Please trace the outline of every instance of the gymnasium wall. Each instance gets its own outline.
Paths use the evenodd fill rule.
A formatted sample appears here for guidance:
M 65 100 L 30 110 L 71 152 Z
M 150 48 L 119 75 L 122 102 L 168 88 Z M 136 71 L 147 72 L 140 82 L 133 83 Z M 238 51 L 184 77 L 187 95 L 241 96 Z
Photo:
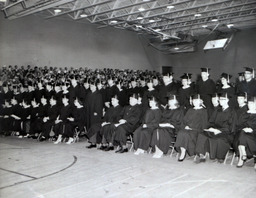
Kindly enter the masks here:
M 43 66 L 72 67 L 106 68 L 133 69 L 154 70 L 147 58 L 143 47 L 136 33 L 112 28 L 97 28 L 99 25 L 86 24 L 81 22 L 74 22 L 59 18 L 46 20 L 39 16 L 30 16 L 10 21 L 4 18 L 2 12 L 0 15 L 0 66 L 7 65 L 33 65 Z
M 218 49 L 204 52 L 203 48 L 207 41 L 213 39 L 210 37 L 203 40 L 200 38 L 201 43 L 197 47 L 197 51 L 192 53 L 168 54 L 165 55 L 149 46 L 145 48 L 151 64 L 156 66 L 160 71 L 162 66 L 172 66 L 175 74 L 175 78 L 178 79 L 184 72 L 188 72 L 194 74 L 200 74 L 200 67 L 211 67 L 211 77 L 215 80 L 217 80 L 222 72 L 226 72 L 233 75 L 232 81 L 234 82 L 238 72 L 244 71 L 244 66 L 248 66 L 256 68 L 256 29 L 247 29 L 236 33 L 235 36 L 226 49 L 227 50 Z M 192 76 L 195 80 L 196 75 Z M 144 40 L 144 44 L 146 47 L 146 43 Z

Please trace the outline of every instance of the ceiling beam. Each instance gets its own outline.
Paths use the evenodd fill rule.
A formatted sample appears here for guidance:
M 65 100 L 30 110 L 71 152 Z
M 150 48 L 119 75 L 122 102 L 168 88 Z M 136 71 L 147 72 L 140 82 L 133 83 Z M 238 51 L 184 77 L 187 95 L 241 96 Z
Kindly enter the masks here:
M 53 7 L 59 6 L 65 4 L 70 3 L 76 0 L 60 0 L 54 3 L 48 3 L 47 5 L 39 6 L 41 7 L 36 7 L 36 5 L 31 9 L 25 10 L 10 17 L 9 19 L 14 19 L 23 17 L 29 15 L 39 12 L 49 9 Z
M 238 15 L 239 16 L 230 17 L 223 19 L 219 19 L 218 23 L 219 22 L 225 20 L 230 20 L 232 19 L 241 17 L 241 13 L 248 11 L 252 11 L 250 13 L 246 15 L 246 14 L 242 16 L 251 16 L 256 15 L 256 10 L 255 8 L 251 8 L 249 9 L 244 10 L 240 11 L 234 12 L 231 14 L 237 13 Z M 207 25 L 205 21 L 204 22 L 192 23 L 187 25 L 181 26 L 173 26 L 172 24 L 172 27 L 163 29 L 161 30 L 164 31 L 179 29 L 185 27 L 190 27 L 196 25 L 203 25 L 203 24 Z M 224 14 L 216 15 L 217 18 L 221 16 L 230 15 L 230 13 L 226 13 Z M 187 22 L 196 21 L 198 20 L 192 20 L 190 21 L 185 21 Z M 210 17 L 206 17 L 204 19 L 206 20 Z M 183 21 L 182 23 L 184 23 Z M 211 23 L 213 23 L 212 21 Z
M 216 11 L 220 11 L 224 10 L 231 9 L 239 7 L 242 7 L 248 5 L 256 4 L 256 0 L 255 2 L 251 2 L 243 4 L 232 5 L 231 7 L 226 7 L 218 8 L 210 10 L 207 10 L 199 13 L 203 14 L 208 13 Z M 167 21 L 167 24 L 151 26 L 148 27 L 156 28 L 160 28 L 168 25 L 172 25 L 178 23 L 183 23 L 183 21 L 180 21 L 175 23 L 174 20 L 187 17 L 193 16 L 196 13 L 193 13 L 189 14 L 181 16 L 171 18 L 169 19 L 173 22 L 169 23 Z M 198 20 L 203 19 L 209 17 L 208 15 L 207 17 L 204 17 L 196 18 L 193 20 Z M 150 24 L 148 23 L 144 24 L 142 25 L 145 25 Z M 191 19 L 188 20 L 191 21 Z
M 52 18 L 61 16 L 72 13 L 72 12 L 76 12 L 77 11 L 86 9 L 94 7 L 108 3 L 112 2 L 114 0 L 108 0 L 104 1 L 96 3 L 89 5 L 84 6 L 79 8 L 73 8 L 72 10 L 61 13 L 55 16 L 46 17 L 46 19 L 50 19 Z

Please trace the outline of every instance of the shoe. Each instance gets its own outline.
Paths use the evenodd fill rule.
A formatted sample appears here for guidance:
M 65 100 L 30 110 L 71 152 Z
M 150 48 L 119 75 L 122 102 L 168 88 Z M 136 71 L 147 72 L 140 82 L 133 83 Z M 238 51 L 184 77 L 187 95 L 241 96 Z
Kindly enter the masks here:
M 19 135 L 18 138 L 23 138 L 23 136 L 21 135 Z
M 144 152 L 144 150 L 139 148 L 138 148 L 136 152 L 133 154 L 137 155 L 145 153 Z
M 58 136 L 58 139 L 53 143 L 56 144 L 57 144 L 61 142 L 62 140 L 62 136 Z
M 238 168 L 242 168 L 244 164 L 244 160 L 241 159 L 240 161 L 240 158 L 236 167 Z
M 91 144 L 85 148 L 91 149 L 92 148 L 96 148 L 96 144 Z
M 128 148 L 124 148 L 126 149 L 120 149 L 122 150 L 118 153 L 123 153 L 128 152 Z
M 46 140 L 47 139 L 43 136 L 41 137 L 40 137 L 39 141 L 41 142 Z
M 103 146 L 103 145 L 99 147 L 99 150 L 104 150 L 108 147 L 107 146 Z
M 115 151 L 115 153 L 119 153 L 122 149 L 123 150 L 121 146 L 119 149 Z
M 110 146 L 106 147 L 104 151 L 107 151 L 114 150 L 114 146 Z
M 155 154 L 151 157 L 154 158 L 156 158 L 157 159 L 162 157 L 164 155 L 162 154 Z
M 66 141 L 66 144 L 70 144 L 73 143 L 74 139 L 70 137 L 68 141 L 67 143 Z
M 240 158 L 244 161 L 248 160 L 247 159 L 247 155 L 244 155 Z
M 186 157 L 186 152 L 184 156 L 181 160 L 179 157 L 178 162 L 180 162 L 184 161 L 184 160 Z

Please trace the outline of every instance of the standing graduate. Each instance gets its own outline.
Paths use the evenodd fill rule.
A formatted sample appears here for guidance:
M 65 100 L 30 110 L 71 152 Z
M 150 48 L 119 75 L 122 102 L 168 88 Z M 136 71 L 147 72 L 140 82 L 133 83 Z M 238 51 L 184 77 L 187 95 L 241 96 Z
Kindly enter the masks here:
M 192 100 L 193 108 L 190 108 L 186 113 L 183 119 L 181 130 L 178 132 L 176 142 L 174 146 L 179 151 L 180 155 L 178 161 L 183 161 L 186 155 L 187 152 L 189 156 L 195 155 L 195 151 L 198 134 L 203 131 L 207 125 L 208 121 L 208 117 L 207 110 L 202 106 L 203 102 L 202 97 L 198 94 L 194 95 L 193 94 Z
M 97 90 L 96 82 L 95 79 L 91 79 L 90 82 L 90 88 L 91 92 L 89 93 L 88 94 L 86 100 L 86 127 L 88 131 L 92 125 L 101 121 L 103 113 L 103 106 L 102 97 L 101 93 Z
M 195 92 L 194 88 L 190 86 L 191 75 L 187 73 L 186 73 L 180 77 L 181 79 L 182 88 L 181 86 L 178 90 L 179 102 L 180 106 L 185 107 L 183 108 L 187 111 L 190 107 L 191 108 L 190 100 L 190 96 L 194 94 L 195 94 Z
M 232 108 L 236 108 L 237 106 L 237 102 L 235 92 L 235 88 L 230 84 L 230 80 L 232 76 L 226 73 L 222 73 L 221 76 L 221 84 L 222 86 L 218 88 L 218 93 L 226 93 L 228 94 L 230 98 L 229 102 L 229 106 Z
M 179 106 L 179 103 L 176 95 L 169 95 L 168 98 L 168 108 L 163 110 L 159 125 L 154 131 L 152 136 L 151 145 L 155 153 L 153 156 L 155 158 L 160 158 L 162 155 L 167 153 L 169 149 L 171 144 L 175 141 L 177 133 L 180 130 L 182 121 L 184 116 L 184 110 L 183 108 Z
M 248 114 L 241 116 L 246 118 L 246 121 L 243 126 L 239 135 L 238 141 L 237 146 L 238 144 L 239 156 L 239 160 L 237 166 L 239 168 L 241 168 L 246 160 L 251 158 L 254 157 L 254 167 L 256 171 L 256 97 L 250 97 L 248 101 L 248 109 L 247 113 Z
M 114 140 L 116 144 L 120 146 L 118 150 L 116 150 L 116 153 L 121 153 L 128 152 L 128 149 L 126 145 L 127 140 L 127 136 L 131 135 L 137 127 L 140 120 L 141 114 L 141 108 L 138 104 L 138 102 L 139 94 L 132 94 L 129 99 L 129 101 L 130 105 L 125 107 L 124 110 L 123 116 L 115 126 L 116 127 L 114 133 Z
M 154 88 L 153 83 L 153 79 L 150 79 L 150 77 L 147 81 L 147 85 L 148 89 L 143 92 L 145 93 L 141 96 L 143 96 L 142 99 L 142 114 L 144 115 L 146 111 L 146 110 L 150 108 L 149 105 L 148 99 L 152 97 L 155 97 L 159 102 L 158 97 L 158 91 Z
M 211 97 L 216 91 L 216 86 L 213 80 L 208 77 L 210 76 L 209 71 L 211 69 L 207 68 L 201 68 L 201 80 L 200 78 L 196 85 L 196 90 L 198 94 L 200 94 L 201 97 L 208 112 L 208 117 L 210 114 L 210 109 L 212 108 Z
M 167 73 L 163 75 L 163 82 L 164 84 L 159 87 L 159 97 L 160 103 L 163 109 L 164 108 L 167 106 L 167 98 L 166 96 L 171 93 L 172 94 L 176 95 L 177 93 L 177 85 L 173 80 L 173 73 Z
M 249 67 L 245 67 L 244 78 L 245 80 L 240 83 L 239 84 L 237 88 L 237 93 L 242 93 L 246 92 L 249 98 L 250 95 L 251 96 L 256 96 L 256 80 L 254 78 L 255 73 L 254 69 Z
M 159 123 L 161 116 L 161 111 L 159 108 L 159 103 L 154 95 L 148 98 L 149 108 L 150 106 L 150 108 L 146 110 L 146 112 L 143 118 L 141 126 L 135 130 L 133 137 L 134 143 L 134 148 L 136 151 L 134 154 L 138 155 L 147 151 L 150 145 L 151 140 L 153 131 L 156 129 Z
M 221 108 L 219 111 L 217 111 L 210 117 L 208 127 L 203 129 L 205 130 L 199 134 L 196 145 L 196 152 L 200 157 L 199 162 L 205 161 L 205 156 L 206 152 L 210 152 L 210 159 L 218 159 L 218 162 L 222 163 L 228 150 L 229 150 L 234 137 L 236 120 L 236 112 L 229 107 L 229 99 L 227 93 L 221 93 L 219 100 Z

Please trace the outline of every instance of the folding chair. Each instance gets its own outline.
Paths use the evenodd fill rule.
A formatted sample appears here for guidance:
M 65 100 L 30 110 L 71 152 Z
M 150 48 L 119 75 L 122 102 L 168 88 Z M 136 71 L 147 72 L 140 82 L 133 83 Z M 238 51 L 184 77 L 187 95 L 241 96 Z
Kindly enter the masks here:
M 133 151 L 134 147 L 134 144 L 132 135 L 129 135 L 127 138 L 127 144 L 130 144 L 131 145 L 129 151 Z
M 225 165 L 227 161 L 227 160 L 231 158 L 231 165 L 232 165 L 234 160 L 235 154 L 234 150 L 231 146 L 227 153 L 224 160 L 223 164 Z

